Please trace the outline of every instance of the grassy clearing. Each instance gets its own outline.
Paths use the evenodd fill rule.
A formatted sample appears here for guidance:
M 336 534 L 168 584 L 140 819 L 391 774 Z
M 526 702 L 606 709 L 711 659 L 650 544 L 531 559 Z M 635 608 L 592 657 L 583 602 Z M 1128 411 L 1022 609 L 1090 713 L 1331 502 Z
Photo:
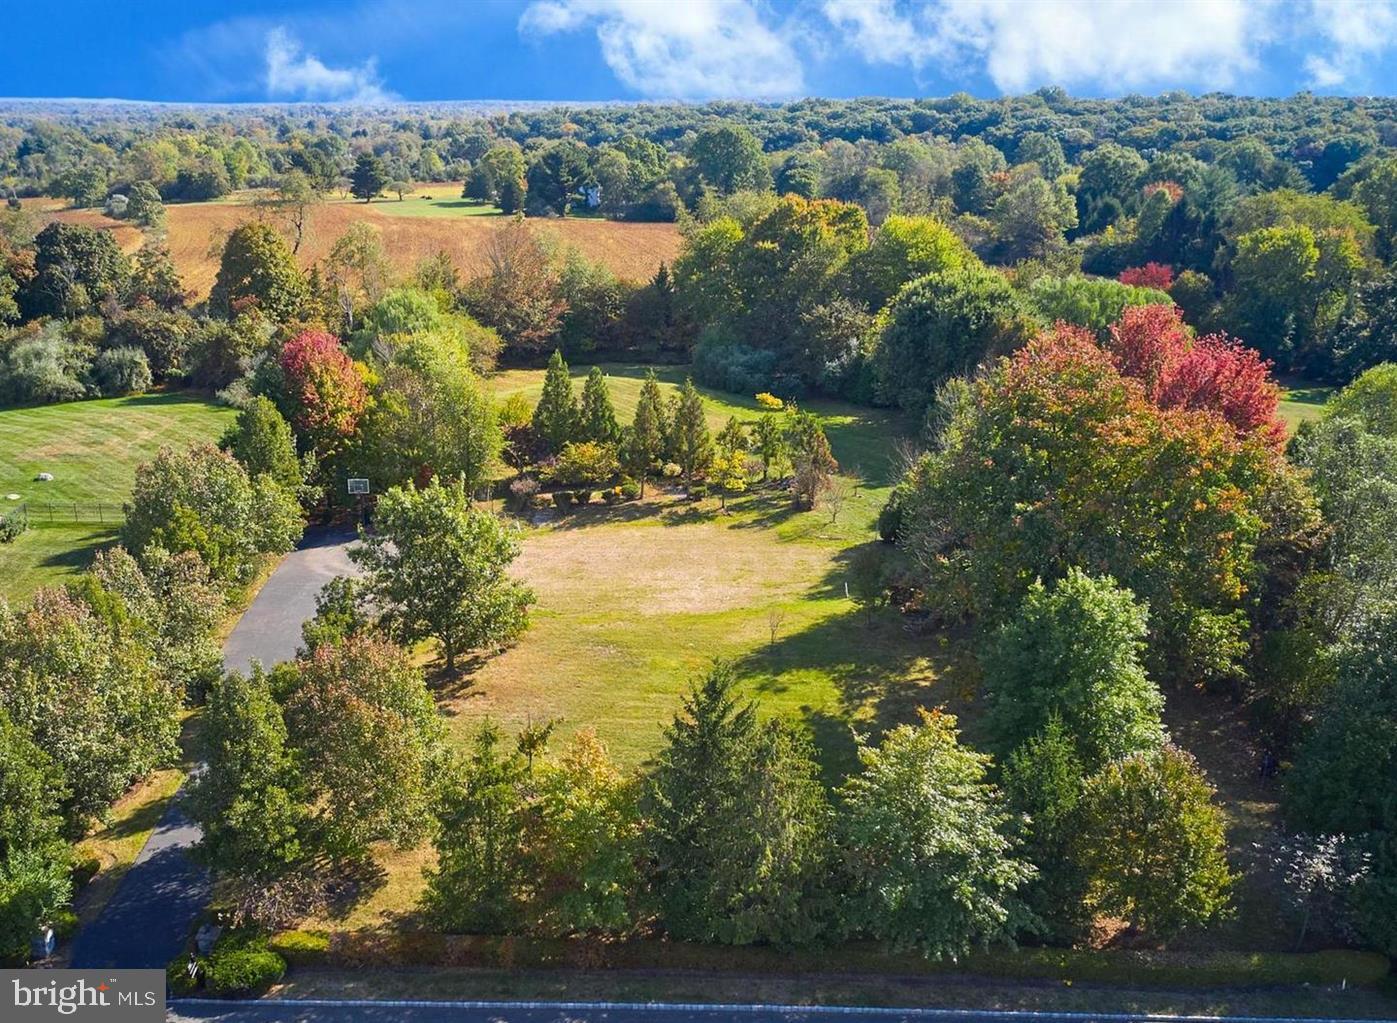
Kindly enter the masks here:
M 515 572 L 533 587 L 539 600 L 530 629 L 516 646 L 478 662 L 436 692 L 453 742 L 462 746 L 486 716 L 515 731 L 531 721 L 559 720 L 559 741 L 581 728 L 594 729 L 622 765 L 638 767 L 654 754 L 688 680 L 719 656 L 733 661 L 762 714 L 783 716 L 810 729 L 830 784 L 854 767 L 854 730 L 872 734 L 915 715 L 916 708 L 945 704 L 962 710 L 970 677 L 958 646 L 944 638 L 918 635 L 892 610 L 867 616 L 843 592 L 851 551 L 876 539 L 872 527 L 892 483 L 888 452 L 898 424 L 890 415 L 832 402 L 812 402 L 809 407 L 823 416 L 836 455 L 845 467 L 848 497 L 835 522 L 827 509 L 796 511 L 784 491 L 761 487 L 729 500 L 725 513 L 714 498 L 697 503 L 653 489 L 645 501 L 611 507 L 595 505 L 529 528 Z M 337 931 L 392 927 L 411 922 L 431 849 L 402 852 L 384 849 L 378 859 L 384 875 L 358 906 L 318 924 Z M 630 419 L 639 392 L 644 366 L 606 366 L 619 418 Z M 751 399 L 705 391 L 708 420 L 715 430 L 731 415 L 754 419 L 758 409 Z M 522 393 L 537 397 L 542 370 L 499 373 L 490 383 L 497 394 Z M 679 386 L 683 367 L 659 370 L 665 391 Z
M 1315 384 L 1295 378 L 1281 380 L 1281 400 L 1278 412 L 1286 425 L 1288 432 L 1293 434 L 1301 424 L 1318 418 L 1324 405 L 1337 389 L 1330 386 Z
M 157 394 L 0 411 L 0 507 L 12 507 L 20 502 L 7 500 L 12 492 L 28 503 L 32 528 L 11 544 L 0 546 L 0 594 L 11 599 L 23 598 L 39 587 L 81 571 L 96 550 L 115 539 L 121 504 L 128 498 L 137 466 L 154 455 L 162 445 L 181 446 L 197 440 L 215 440 L 235 418 L 234 410 L 187 394 Z M 45 484 L 35 480 L 39 472 L 51 472 L 56 479 Z M 72 504 L 80 504 L 80 522 L 75 525 Z
M 733 660 L 765 712 L 803 719 L 816 735 L 832 775 L 852 766 L 851 724 L 865 729 L 908 717 L 915 706 L 954 701 L 961 693 L 938 680 L 955 662 L 950 649 L 913 635 L 892 612 L 867 616 L 844 594 L 844 581 L 852 548 L 876 540 L 872 526 L 891 484 L 890 448 L 899 423 L 891 415 L 835 402 L 813 401 L 808 407 L 822 417 L 843 473 L 844 507 L 797 511 L 783 491 L 760 487 L 730 500 L 725 512 L 713 498 L 697 503 L 660 493 L 639 504 L 584 509 L 530 531 L 516 572 L 534 588 L 539 602 L 531 629 L 517 646 L 480 664 L 444 703 L 458 734 L 488 715 L 516 728 L 531 720 L 561 718 L 563 732 L 593 727 L 623 763 L 640 764 L 654 751 L 686 681 L 716 656 Z M 605 370 L 620 420 L 631 419 L 647 367 L 606 364 Z M 754 400 L 704 389 L 708 423 L 716 431 L 733 415 L 750 421 L 760 413 Z M 537 397 L 542 385 L 542 370 L 514 370 L 491 378 L 495 394 Z M 657 369 L 664 391 L 673 391 L 685 377 L 683 366 Z

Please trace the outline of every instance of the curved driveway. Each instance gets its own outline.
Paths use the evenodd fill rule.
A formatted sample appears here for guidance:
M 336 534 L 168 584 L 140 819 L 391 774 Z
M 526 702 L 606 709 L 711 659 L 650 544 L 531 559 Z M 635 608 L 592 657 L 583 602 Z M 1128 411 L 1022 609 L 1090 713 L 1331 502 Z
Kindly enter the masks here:
M 184 815 L 182 787 L 98 918 L 84 928 L 75 939 L 70 964 L 75 968 L 162 968 L 182 951 L 191 928 L 210 896 L 208 872 L 194 863 L 187 853 L 201 839 L 199 828 Z M 246 672 L 255 660 L 268 666 L 294 657 L 301 642 L 301 624 L 314 615 L 316 594 L 331 577 L 355 573 L 346 551 L 356 534 L 342 528 L 319 528 L 308 531 L 299 546 L 281 561 L 223 645 L 226 670 Z
M 315 598 L 323 586 L 335 576 L 354 575 L 357 571 L 348 558 L 347 549 L 357 537 L 355 531 L 342 527 L 317 527 L 307 531 L 300 545 L 284 558 L 230 634 L 224 644 L 224 662 L 226 670 L 246 673 L 255 660 L 267 667 L 294 658 L 301 643 L 301 624 L 315 615 Z

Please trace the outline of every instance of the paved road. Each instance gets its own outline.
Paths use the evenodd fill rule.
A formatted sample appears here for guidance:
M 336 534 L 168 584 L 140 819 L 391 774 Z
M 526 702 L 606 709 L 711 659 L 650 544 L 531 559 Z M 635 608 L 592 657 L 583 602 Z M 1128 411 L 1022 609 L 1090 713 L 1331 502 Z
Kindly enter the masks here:
M 316 596 L 325 583 L 335 576 L 356 574 L 346 549 L 355 538 L 353 530 L 326 527 L 309 530 L 298 548 L 286 556 L 239 621 L 224 644 L 224 662 L 228 670 L 246 672 L 254 660 L 268 666 L 294 657 L 301 642 L 300 624 L 314 616 Z
M 499 1002 L 417 1004 L 311 1001 L 218 1002 L 197 1000 L 177 1000 L 170 1005 L 166 1018 L 177 1023 L 363 1023 L 934 1023 L 1159 1023 L 1189 1020 L 1212 1023 L 1289 1023 L 1293 1021 L 1256 1017 L 1190 1017 L 1078 1012 L 963 1011 L 944 1009 L 908 1009 L 808 1008 L 765 1006 L 621 1005 L 597 1006 L 575 1003 L 513 1005 Z M 1364 1023 L 1360 1021 L 1333 1020 L 1327 1023 Z
M 191 927 L 210 897 L 208 874 L 192 862 L 187 853 L 200 839 L 200 830 L 187 817 L 182 806 L 183 788 L 174 800 L 99 917 L 77 935 L 71 956 L 74 968 L 162 968 L 181 951 Z M 268 665 L 293 657 L 301 640 L 300 623 L 313 616 L 315 596 L 330 577 L 354 571 L 345 551 L 354 534 L 346 530 L 318 529 L 308 531 L 299 548 L 284 558 L 229 636 L 224 648 L 224 662 L 228 670 L 247 671 L 254 659 Z

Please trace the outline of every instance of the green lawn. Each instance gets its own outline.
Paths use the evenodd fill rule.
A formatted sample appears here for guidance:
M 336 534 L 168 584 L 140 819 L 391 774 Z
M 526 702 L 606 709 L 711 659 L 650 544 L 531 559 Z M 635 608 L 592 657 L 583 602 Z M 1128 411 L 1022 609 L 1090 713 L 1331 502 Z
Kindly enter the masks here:
M 491 204 L 460 198 L 459 189 L 450 192 L 442 191 L 438 185 L 434 193 L 429 187 L 428 194 L 405 194 L 401 201 L 394 195 L 382 196 L 372 201 L 371 206 L 375 212 L 389 216 L 430 217 L 434 218 L 451 217 L 505 217 L 499 208 Z M 365 205 L 362 200 L 348 199 L 332 199 L 328 205 Z
M 1337 389 L 1330 386 L 1315 384 L 1297 378 L 1281 379 L 1281 398 L 1279 412 L 1286 425 L 1288 432 L 1293 434 L 1302 423 L 1318 418 L 1323 406 Z
M 876 541 L 873 525 L 892 485 L 892 447 L 900 422 L 889 413 L 818 399 L 807 404 L 822 419 L 842 469 L 843 506 L 797 512 L 785 490 L 756 486 L 721 509 L 714 497 L 695 505 L 674 493 L 653 494 L 642 504 L 590 507 L 530 529 L 516 572 L 534 587 L 539 600 L 532 627 L 518 646 L 480 664 L 448 705 L 459 735 L 488 715 L 517 728 L 530 720 L 560 718 L 563 734 L 584 726 L 595 729 L 622 762 L 639 764 L 654 751 L 686 681 L 717 655 L 734 661 L 765 712 L 801 719 L 813 730 L 832 775 L 852 765 L 851 722 L 871 726 L 909 717 L 915 706 L 954 701 L 958 695 L 937 681 L 955 659 L 945 646 L 910 633 L 892 611 L 866 616 L 844 593 L 852 549 Z M 647 367 L 639 365 L 603 365 L 620 421 L 631 420 Z M 718 430 L 731 415 L 750 421 L 761 413 L 754 399 L 701 388 L 711 429 Z M 496 396 L 523 394 L 534 401 L 541 391 L 543 370 L 511 370 L 490 378 Z M 656 368 L 663 392 L 675 391 L 686 375 L 685 367 Z M 578 389 L 587 369 L 574 368 Z
M 0 508 L 11 509 L 19 503 L 8 499 L 12 493 L 28 504 L 31 528 L 11 544 L 0 546 L 0 596 L 19 600 L 41 586 L 81 571 L 98 548 L 114 540 L 122 503 L 128 498 L 136 467 L 165 445 L 180 446 L 199 440 L 216 440 L 232 421 L 235 410 L 186 394 L 156 394 L 0 411 Z M 40 471 L 54 474 L 54 481 L 44 483 L 35 480 Z M 80 522 L 74 523 L 73 502 L 78 502 Z

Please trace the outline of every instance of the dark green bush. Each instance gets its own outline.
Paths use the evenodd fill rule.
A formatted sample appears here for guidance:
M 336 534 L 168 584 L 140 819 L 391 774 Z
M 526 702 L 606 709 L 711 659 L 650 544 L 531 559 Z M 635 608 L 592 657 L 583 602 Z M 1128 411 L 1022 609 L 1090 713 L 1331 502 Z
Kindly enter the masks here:
M 286 969 L 286 961 L 277 953 L 265 947 L 253 944 L 243 948 L 217 949 L 204 961 L 204 986 L 210 993 L 222 995 L 259 995 L 283 977 Z
M 640 494 L 640 486 L 637 482 L 624 482 L 620 487 L 621 496 L 626 500 L 634 500 L 639 498 Z

